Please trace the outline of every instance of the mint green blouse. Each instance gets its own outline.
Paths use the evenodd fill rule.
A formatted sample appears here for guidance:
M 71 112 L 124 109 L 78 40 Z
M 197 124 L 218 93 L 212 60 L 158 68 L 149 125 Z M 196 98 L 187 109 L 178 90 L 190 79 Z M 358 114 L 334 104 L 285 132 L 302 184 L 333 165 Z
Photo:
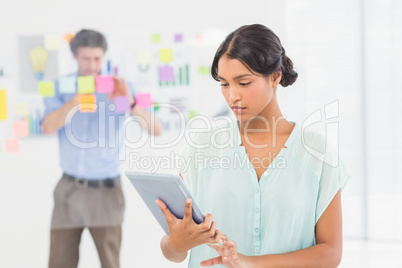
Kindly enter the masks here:
M 302 130 L 299 123 L 291 121 L 295 126 L 284 146 L 274 159 L 258 181 L 257 175 L 241 143 L 237 120 L 228 120 L 212 127 L 211 131 L 204 131 L 196 134 L 191 145 L 186 146 L 181 155 L 189 165 L 181 167 L 180 173 L 202 211 L 212 215 L 218 229 L 230 239 L 236 242 L 238 252 L 249 256 L 284 253 L 298 250 L 315 245 L 315 225 L 339 189 L 343 189 L 350 178 L 349 174 L 334 148 L 326 143 L 324 135 L 316 131 Z M 201 245 L 192 249 L 190 253 L 189 267 L 201 267 L 199 262 L 218 256 L 217 252 L 206 245 Z

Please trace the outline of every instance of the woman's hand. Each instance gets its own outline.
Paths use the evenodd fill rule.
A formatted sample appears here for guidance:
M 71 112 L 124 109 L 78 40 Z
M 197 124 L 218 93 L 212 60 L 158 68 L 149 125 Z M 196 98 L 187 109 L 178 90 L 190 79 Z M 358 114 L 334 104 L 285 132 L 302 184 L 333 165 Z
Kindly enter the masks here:
M 215 249 L 220 256 L 212 259 L 206 260 L 200 263 L 203 267 L 212 266 L 218 264 L 224 265 L 224 266 L 232 268 L 241 268 L 248 267 L 245 261 L 246 256 L 239 253 L 237 251 L 236 243 L 228 239 L 226 235 L 222 235 L 221 237 L 223 245 L 219 246 L 215 245 L 208 245 L 212 248 Z
M 218 243 L 221 237 L 220 231 L 216 229 L 216 224 L 212 220 L 212 214 L 207 214 L 203 223 L 199 224 L 195 223 L 192 217 L 192 203 L 190 198 L 187 198 L 185 208 L 183 220 L 175 217 L 161 200 L 156 200 L 156 202 L 159 206 L 165 217 L 167 222 L 169 233 L 167 243 L 168 247 L 178 253 L 183 253 L 199 245 L 209 243 Z

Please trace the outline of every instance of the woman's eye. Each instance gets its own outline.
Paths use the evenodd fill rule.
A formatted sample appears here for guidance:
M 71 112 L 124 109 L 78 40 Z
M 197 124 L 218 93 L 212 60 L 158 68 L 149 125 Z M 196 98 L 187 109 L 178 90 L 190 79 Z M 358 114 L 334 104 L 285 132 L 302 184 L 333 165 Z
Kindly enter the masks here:
M 249 83 L 240 83 L 241 86 L 245 86 L 251 84 L 251 82 L 247 82 Z
M 223 86 L 228 86 L 228 84 L 224 84 L 222 82 L 220 86 L 225 87 Z

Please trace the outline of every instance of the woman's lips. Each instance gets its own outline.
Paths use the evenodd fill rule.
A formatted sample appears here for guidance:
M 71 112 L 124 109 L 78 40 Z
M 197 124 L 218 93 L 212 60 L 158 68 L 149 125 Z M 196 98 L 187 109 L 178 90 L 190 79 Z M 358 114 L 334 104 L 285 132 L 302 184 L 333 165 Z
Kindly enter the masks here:
M 232 110 L 236 113 L 242 113 L 246 108 L 247 107 L 233 106 L 232 105 Z

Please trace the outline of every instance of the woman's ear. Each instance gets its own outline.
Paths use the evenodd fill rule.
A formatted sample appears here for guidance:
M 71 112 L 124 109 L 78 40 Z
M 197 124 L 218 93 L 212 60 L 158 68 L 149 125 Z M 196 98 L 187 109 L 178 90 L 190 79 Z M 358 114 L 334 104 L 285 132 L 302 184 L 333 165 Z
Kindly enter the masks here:
M 271 80 L 273 88 L 276 88 L 280 82 L 282 77 L 282 73 L 280 72 L 274 72 L 271 76 Z

